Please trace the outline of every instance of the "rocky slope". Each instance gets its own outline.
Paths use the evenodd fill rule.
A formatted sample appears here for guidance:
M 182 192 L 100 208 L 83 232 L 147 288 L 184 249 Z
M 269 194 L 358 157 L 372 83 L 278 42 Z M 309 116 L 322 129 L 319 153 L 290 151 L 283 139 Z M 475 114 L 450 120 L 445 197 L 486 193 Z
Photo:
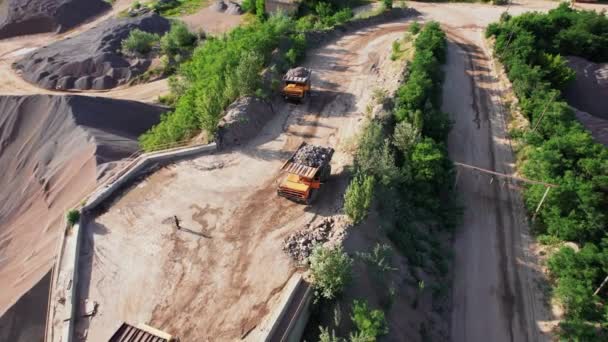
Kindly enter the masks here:
M 161 34 L 169 30 L 170 24 L 168 20 L 155 14 L 148 15 L 132 18 L 113 18 L 105 21 L 97 27 L 82 33 L 72 38 L 63 40 L 37 50 L 25 56 L 13 65 L 27 81 L 47 89 L 72 90 L 86 90 L 91 89 L 98 90 L 109 89 L 126 83 L 134 77 L 146 71 L 152 62 L 148 57 L 131 58 L 120 53 L 121 43 L 129 34 L 131 30 L 138 29 L 148 32 Z
M 136 102 L 89 97 L 71 96 L 34 95 L 30 96 L 0 96 L 0 175 L 0 238 L 0 278 L 3 282 L 0 298 L 0 317 L 4 314 L 16 301 L 48 272 L 52 264 L 61 230 L 60 223 L 67 209 L 74 205 L 92 190 L 112 162 L 129 155 L 137 149 L 137 136 L 158 122 L 165 108 Z
M 100 0 L 4 0 L 0 2 L 0 39 L 22 35 L 56 31 L 61 32 L 72 28 L 91 18 L 108 10 L 112 7 L 107 1 Z

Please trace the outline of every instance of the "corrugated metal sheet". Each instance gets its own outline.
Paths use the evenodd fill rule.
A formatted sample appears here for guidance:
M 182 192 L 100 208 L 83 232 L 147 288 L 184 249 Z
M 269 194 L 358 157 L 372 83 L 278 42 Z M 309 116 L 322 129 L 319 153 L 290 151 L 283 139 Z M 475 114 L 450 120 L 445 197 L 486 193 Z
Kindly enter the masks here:
M 283 168 L 283 170 L 289 173 L 296 174 L 302 177 L 309 178 L 313 178 L 318 170 L 319 168 L 304 166 L 306 165 L 290 162 L 288 162 Z
M 163 337 L 161 337 L 153 333 L 131 325 L 124 322 L 113 335 L 109 340 L 109 342 L 170 342 L 170 339 Z

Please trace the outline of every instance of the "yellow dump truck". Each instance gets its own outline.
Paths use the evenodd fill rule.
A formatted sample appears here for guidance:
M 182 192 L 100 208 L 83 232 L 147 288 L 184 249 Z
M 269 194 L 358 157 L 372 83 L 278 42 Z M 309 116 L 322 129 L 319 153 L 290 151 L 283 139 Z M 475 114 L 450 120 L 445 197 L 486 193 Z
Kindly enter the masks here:
M 282 94 L 286 100 L 291 100 L 302 101 L 310 91 L 311 87 L 311 70 L 303 67 L 297 67 L 288 71 L 283 78 L 283 83 Z
M 331 173 L 331 168 L 330 161 L 334 152 L 334 148 L 311 145 L 303 142 L 290 158 L 283 164 L 281 170 L 287 174 L 280 184 L 277 191 L 278 195 L 303 204 L 311 204 L 315 199 L 320 187 L 329 177 Z

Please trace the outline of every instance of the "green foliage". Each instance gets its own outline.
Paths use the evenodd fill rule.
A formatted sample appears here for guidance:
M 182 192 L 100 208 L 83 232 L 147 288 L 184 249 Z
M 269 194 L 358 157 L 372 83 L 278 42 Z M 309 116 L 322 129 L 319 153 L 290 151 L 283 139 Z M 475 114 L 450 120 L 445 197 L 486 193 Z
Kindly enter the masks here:
M 170 81 L 172 91 L 178 96 L 174 111 L 164 115 L 159 124 L 140 137 L 140 143 L 146 151 L 154 150 L 158 145 L 189 139 L 203 129 L 213 136 L 223 110 L 238 97 L 254 93 L 259 85 L 259 74 L 269 59 L 271 51 L 278 46 L 279 41 L 293 25 L 293 21 L 284 16 L 274 16 L 263 22 L 256 22 L 250 25 L 236 28 L 225 36 L 209 38 L 205 43 L 194 50 L 191 60 L 181 65 L 175 78 Z
M 319 329 L 320 329 L 319 342 L 342 342 L 346 341 L 344 339 L 337 336 L 336 335 L 335 330 L 332 329 L 330 333 L 329 328 L 325 327 L 325 328 L 320 326 Z
M 404 155 L 408 155 L 414 145 L 420 140 L 421 136 L 420 132 L 412 123 L 405 121 L 401 121 L 396 125 L 395 130 L 393 136 L 393 143 L 398 150 Z
M 398 89 L 396 103 L 395 116 L 398 122 L 406 121 L 412 124 L 425 135 L 441 141 L 445 140 L 451 127 L 451 123 L 446 114 L 438 110 L 441 91 L 442 72 L 439 66 L 445 61 L 446 44 L 445 35 L 436 22 L 427 23 L 414 42 L 416 52 L 410 67 L 410 73 L 407 81 Z
M 366 216 L 371 205 L 374 187 L 374 180 L 373 176 L 366 175 L 366 176 L 359 175 L 354 177 L 346 190 L 344 197 L 345 200 L 344 207 L 345 212 L 352 221 L 356 224 L 361 222 Z
M 261 19 L 265 19 L 266 18 L 265 5 L 265 0 L 255 0 L 255 8 L 256 6 L 255 12 L 257 17 Z
M 371 253 L 369 252 L 357 252 L 357 257 L 358 257 L 369 265 L 375 270 L 373 271 L 382 277 L 387 273 L 391 272 L 396 270 L 392 263 L 392 250 L 389 245 L 385 244 L 381 244 L 377 243 Z
M 160 40 L 161 53 L 166 57 L 165 66 L 165 70 L 172 72 L 174 71 L 174 66 L 184 61 L 189 58 L 197 43 L 197 37 L 189 31 L 183 22 L 176 21 L 172 23 L 170 31 L 165 34 Z
M 330 248 L 319 245 L 314 248 L 309 260 L 310 262 L 310 269 L 313 279 L 313 285 L 315 289 L 315 293 L 319 296 L 330 300 L 336 298 L 344 289 L 346 285 L 350 282 L 352 275 L 351 276 L 352 259 L 343 251 L 341 246 Z
M 497 5 L 507 5 L 509 2 L 509 0 L 492 0 L 492 4 Z
M 388 334 L 388 328 L 384 313 L 380 310 L 374 310 L 370 309 L 365 301 L 354 300 L 353 305 L 351 318 L 358 332 L 353 336 L 357 336 L 357 340 L 362 341 L 375 341 L 377 337 Z
M 143 31 L 138 29 L 133 29 L 130 33 L 128 37 L 124 39 L 121 43 L 121 49 L 123 53 L 131 55 L 134 54 L 146 54 L 152 51 L 154 47 L 160 40 L 159 35 Z
M 71 226 L 75 225 L 80 219 L 80 213 L 78 210 L 74 209 L 67 211 L 66 217 L 68 224 Z
M 562 340 L 599 341 L 594 323 L 608 324 L 608 317 L 598 309 L 602 299 L 592 294 L 608 271 L 608 247 L 605 240 L 608 217 L 606 210 L 608 203 L 608 150 L 595 142 L 576 120 L 566 102 L 562 100 L 560 91 L 574 78 L 574 72 L 568 68 L 563 55 L 575 55 L 595 61 L 608 61 L 608 17 L 592 11 L 577 11 L 562 3 L 559 7 L 546 13 L 528 13 L 514 17 L 506 16 L 488 27 L 486 35 L 496 37 L 495 53 L 504 65 L 520 103 L 521 109 L 536 129 L 523 135 L 523 141 L 529 145 L 521 170 L 526 177 L 558 185 L 550 191 L 537 217 L 535 224 L 538 232 L 544 234 L 541 240 L 554 244 L 562 240 L 574 241 L 583 247 L 578 253 L 566 246 L 549 258 L 549 268 L 556 284 L 553 292 L 566 309 L 566 320 L 562 325 L 561 336 Z M 546 189 L 541 184 L 526 187 L 524 194 L 525 203 L 530 211 L 534 211 Z
M 255 14 L 256 7 L 253 5 L 255 4 L 254 0 L 243 0 L 243 2 L 241 4 L 241 9 L 246 13 L 251 13 Z
M 152 6 L 153 10 L 158 13 L 166 17 L 181 16 L 194 13 L 202 6 L 208 2 L 200 0 L 172 0 L 170 1 L 156 1 Z
M 382 2 L 385 8 L 388 9 L 392 9 L 393 7 L 393 0 L 382 0 Z
M 415 35 L 419 33 L 421 29 L 421 25 L 417 22 L 413 22 L 410 26 L 408 31 Z

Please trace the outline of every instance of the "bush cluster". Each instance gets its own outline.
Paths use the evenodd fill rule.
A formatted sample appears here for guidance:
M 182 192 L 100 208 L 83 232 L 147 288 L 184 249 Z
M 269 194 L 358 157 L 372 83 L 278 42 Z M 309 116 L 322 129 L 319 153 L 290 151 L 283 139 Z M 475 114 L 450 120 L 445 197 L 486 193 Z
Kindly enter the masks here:
M 583 248 L 577 253 L 565 246 L 550 258 L 549 267 L 556 284 L 554 292 L 567 309 L 567 317 L 562 326 L 563 337 L 568 340 L 600 340 L 605 337 L 594 326 L 595 322 L 608 323 L 608 317 L 601 305 L 607 294 L 605 290 L 595 297 L 593 293 L 608 271 L 608 240 L 606 234 L 608 222 L 608 150 L 594 141 L 577 121 L 567 103 L 562 100 L 560 91 L 575 75 L 567 66 L 562 55 L 576 55 L 594 61 L 608 61 L 608 18 L 602 14 L 589 11 L 576 11 L 563 4 L 546 14 L 530 13 L 515 17 L 502 16 L 501 21 L 488 26 L 486 35 L 495 37 L 495 53 L 504 65 L 523 113 L 527 116 L 533 129 L 520 133 L 525 146 L 521 155 L 521 170 L 526 177 L 558 185 L 550 191 L 539 213 L 534 228 L 551 240 L 567 240 L 577 242 Z M 542 184 L 526 187 L 524 193 L 525 203 L 530 211 L 534 211 L 545 190 Z
M 319 245 L 314 248 L 309 260 L 310 264 L 310 269 L 313 279 L 313 285 L 316 291 L 317 296 L 330 300 L 336 298 L 343 291 L 345 287 L 350 281 L 352 276 L 351 269 L 353 260 L 343 251 L 341 246 L 330 248 Z
M 140 144 L 146 150 L 152 150 L 159 145 L 191 138 L 201 130 L 205 130 L 212 137 L 223 110 L 238 97 L 254 94 L 260 86 L 260 73 L 269 60 L 271 52 L 278 46 L 282 37 L 286 36 L 293 24 L 292 20 L 284 15 L 270 17 L 267 21 L 257 21 L 248 26 L 238 27 L 223 37 L 213 37 L 206 40 L 205 44 L 195 49 L 190 60 L 181 65 L 174 80 L 170 82 L 177 99 L 174 111 L 163 116 L 160 123 L 140 137 Z
M 133 55 L 140 54 L 144 55 L 149 53 L 157 45 L 160 40 L 160 35 L 143 31 L 138 29 L 133 29 L 130 33 L 128 37 L 124 39 L 121 43 L 121 48 L 122 52 L 128 55 Z

